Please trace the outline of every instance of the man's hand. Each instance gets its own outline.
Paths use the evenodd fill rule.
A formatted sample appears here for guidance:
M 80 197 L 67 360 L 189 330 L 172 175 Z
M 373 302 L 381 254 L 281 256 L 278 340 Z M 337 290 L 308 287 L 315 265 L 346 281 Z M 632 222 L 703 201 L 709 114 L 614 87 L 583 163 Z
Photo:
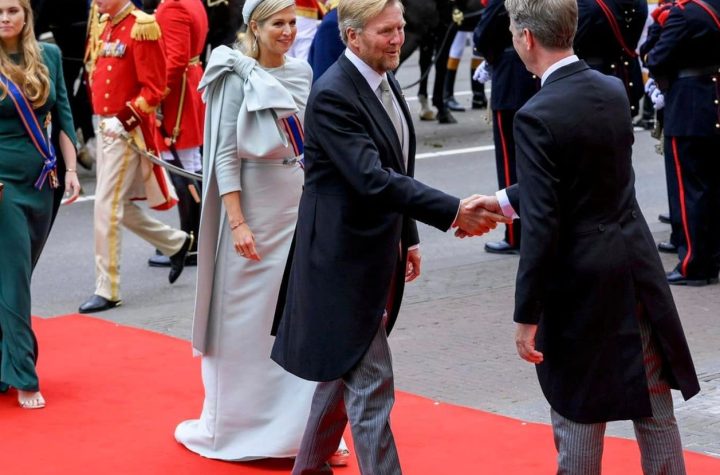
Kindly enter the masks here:
M 517 352 L 521 358 L 531 363 L 538 364 L 543 361 L 543 354 L 535 349 L 535 337 L 537 330 L 537 325 L 533 324 L 526 324 L 518 323 L 516 326 L 516 332 L 515 341 Z
M 415 248 L 408 251 L 405 278 L 405 282 L 410 282 L 416 279 L 421 273 L 421 256 L 419 248 Z
M 125 133 L 125 129 L 121 122 L 118 118 L 114 117 L 109 117 L 111 118 L 104 119 L 100 122 L 99 127 L 103 140 L 107 144 L 111 143 L 119 137 Z
M 496 196 L 473 195 L 462 200 L 460 206 L 459 213 L 453 226 L 459 229 L 454 233 L 458 237 L 463 238 L 469 236 L 476 236 L 484 234 L 495 228 L 498 222 L 508 224 L 512 222 L 512 218 L 503 215 Z

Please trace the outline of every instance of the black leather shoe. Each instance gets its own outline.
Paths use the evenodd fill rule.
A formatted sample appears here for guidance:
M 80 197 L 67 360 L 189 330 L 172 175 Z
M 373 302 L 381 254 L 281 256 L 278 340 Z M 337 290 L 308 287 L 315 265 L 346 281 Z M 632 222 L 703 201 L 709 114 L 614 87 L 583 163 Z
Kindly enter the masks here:
M 486 242 L 484 247 L 485 251 L 490 253 L 505 254 L 519 254 L 519 247 L 515 246 L 512 246 L 504 240 L 499 241 L 491 242 Z
M 700 278 L 689 278 L 681 274 L 681 272 L 676 269 L 666 275 L 668 283 L 672 285 L 700 286 L 718 283 L 718 277 Z
M 188 233 L 186 239 L 179 251 L 170 257 L 170 271 L 168 276 L 170 284 L 173 284 L 178 279 L 185 267 L 185 260 L 189 250 L 194 240 L 194 236 Z
M 166 268 L 171 266 L 170 258 L 162 254 L 157 254 L 148 258 L 148 265 L 151 267 L 157 267 Z M 197 266 L 197 253 L 193 252 L 189 252 L 186 256 L 185 261 L 185 266 Z
M 474 94 L 472 102 L 472 109 L 486 109 L 488 104 L 487 99 L 483 96 L 479 95 L 475 96 Z
M 445 104 L 449 110 L 459 112 L 465 112 L 466 108 L 461 105 L 453 96 L 451 96 L 445 100 Z
M 79 313 L 83 314 L 100 312 L 106 310 L 114 308 L 121 305 L 123 301 L 119 300 L 115 301 L 109 300 L 101 296 L 94 294 L 79 307 Z
M 658 215 L 658 220 L 662 223 L 667 224 L 671 224 L 670 218 L 669 214 L 662 213 Z
M 439 110 L 437 115 L 438 116 L 436 116 L 439 123 L 444 124 L 453 124 L 457 123 L 457 121 L 450 112 L 449 109 Z
M 660 252 L 667 253 L 676 254 L 678 251 L 677 247 L 670 242 L 668 241 L 662 241 L 657 244 L 658 251 Z

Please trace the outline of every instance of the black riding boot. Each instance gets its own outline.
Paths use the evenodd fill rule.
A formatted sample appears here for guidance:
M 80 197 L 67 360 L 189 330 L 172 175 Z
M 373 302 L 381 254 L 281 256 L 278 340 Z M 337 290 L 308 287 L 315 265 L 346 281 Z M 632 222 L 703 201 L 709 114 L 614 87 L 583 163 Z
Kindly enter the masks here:
M 488 102 L 486 97 L 484 84 L 479 82 L 472 79 L 474 71 L 473 72 L 472 67 L 470 72 L 471 80 L 471 87 L 473 95 L 472 102 L 472 109 L 483 109 L 487 108 Z
M 195 237 L 192 245 L 187 254 L 185 266 L 193 266 L 197 264 L 197 239 L 199 231 L 200 217 L 200 204 L 198 201 L 202 192 L 199 188 L 193 181 L 177 175 L 171 174 L 171 178 L 175 187 L 179 200 L 177 205 L 180 223 L 180 228 L 187 233 L 192 233 Z M 155 255 L 148 259 L 148 265 L 152 267 L 170 267 L 170 258 L 164 255 L 157 250 Z M 195 191 L 191 191 L 191 186 Z
M 457 71 L 452 69 L 447 69 L 444 85 L 444 92 L 443 96 L 445 104 L 449 110 L 459 112 L 463 112 L 467 109 L 458 103 L 458 102 L 454 97 L 454 87 L 456 79 Z

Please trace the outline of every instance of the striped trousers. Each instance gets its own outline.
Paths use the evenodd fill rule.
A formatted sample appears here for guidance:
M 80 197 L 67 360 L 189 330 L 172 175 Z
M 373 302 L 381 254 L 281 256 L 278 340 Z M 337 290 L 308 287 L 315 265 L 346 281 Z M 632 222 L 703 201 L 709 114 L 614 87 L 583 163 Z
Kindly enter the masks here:
M 679 431 L 673 409 L 673 403 L 668 383 L 661 376 L 662 362 L 651 333 L 650 325 L 645 316 L 639 314 L 639 324 L 643 350 L 643 356 L 653 416 L 632 420 L 641 455 L 642 470 L 645 475 L 682 475 L 686 473 Z M 558 475 L 591 475 L 600 474 L 605 429 L 606 423 L 586 424 L 574 422 L 551 410 L 551 415 L 555 444 L 558 451 Z
M 339 380 L 319 383 L 315 392 L 308 421 L 291 475 L 316 475 L 334 473 L 326 462 L 337 449 L 345 428 L 349 420 L 361 475 L 402 475 L 399 460 L 389 421 L 390 412 L 394 403 L 394 388 L 391 355 L 384 324 L 381 324 L 369 348 L 359 363 Z

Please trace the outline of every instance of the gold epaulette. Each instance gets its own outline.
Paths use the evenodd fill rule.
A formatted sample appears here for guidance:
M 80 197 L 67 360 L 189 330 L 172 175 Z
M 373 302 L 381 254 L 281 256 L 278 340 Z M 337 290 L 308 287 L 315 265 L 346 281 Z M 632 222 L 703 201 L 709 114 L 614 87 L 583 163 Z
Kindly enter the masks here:
M 108 14 L 100 15 L 97 6 L 93 0 L 89 15 L 87 31 L 87 40 L 84 60 L 90 81 L 92 81 L 92 75 L 94 71 L 99 52 L 102 47 L 101 35 L 109 18 Z
M 161 35 L 161 29 L 154 16 L 146 13 L 140 10 L 135 10 L 131 12 L 136 19 L 135 23 L 131 31 L 131 38 L 140 41 L 156 41 L 160 39 Z

